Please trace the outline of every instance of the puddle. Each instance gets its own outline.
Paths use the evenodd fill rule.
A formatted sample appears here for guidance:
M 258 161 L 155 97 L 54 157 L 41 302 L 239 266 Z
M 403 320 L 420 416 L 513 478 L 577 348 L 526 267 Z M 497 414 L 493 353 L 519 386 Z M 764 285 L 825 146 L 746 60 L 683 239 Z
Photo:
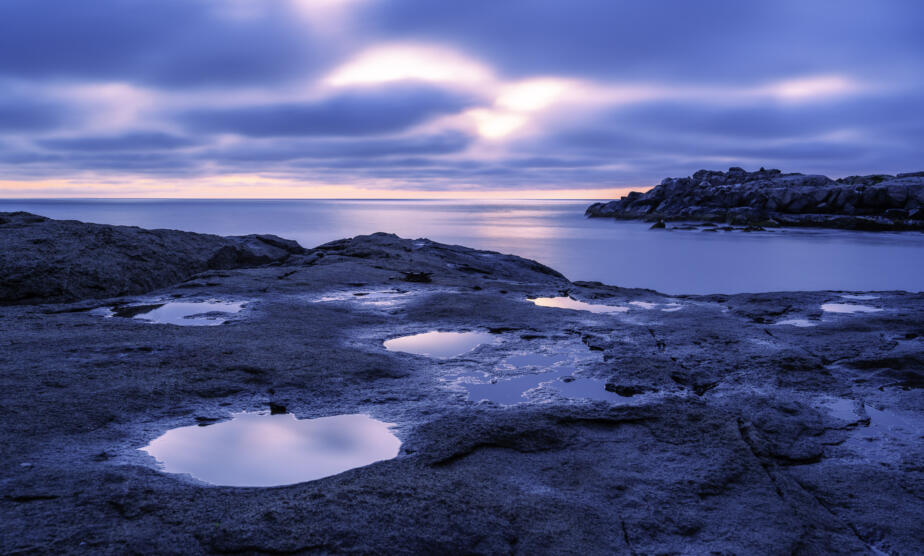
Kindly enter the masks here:
M 488 333 L 480 332 L 451 332 L 431 331 L 431 332 L 389 339 L 384 342 L 384 347 L 389 350 L 402 352 L 442 359 L 455 357 L 466 353 L 485 343 L 494 343 L 496 336 Z
M 361 291 L 363 290 L 334 292 L 312 300 L 316 302 L 357 302 L 367 305 L 382 307 L 389 307 L 396 306 L 407 300 L 411 297 L 406 294 L 410 293 L 406 290 L 394 289 L 393 290 L 375 291 Z
M 494 382 L 482 383 L 461 382 L 460 384 L 467 390 L 469 399 L 473 401 L 480 401 L 487 400 L 502 405 L 511 405 L 527 401 L 527 393 L 543 384 L 572 374 L 574 367 L 564 366 L 553 371 L 536 374 L 525 375 L 507 379 L 499 379 Z
M 680 304 L 674 303 L 670 303 L 660 310 L 663 312 L 673 312 L 681 310 L 684 307 Z
M 547 297 L 543 298 L 528 299 L 538 306 L 587 311 L 595 313 L 623 313 L 628 311 L 628 307 L 597 304 L 593 304 L 573 299 L 569 297 Z
M 882 311 L 882 309 L 866 305 L 842 303 L 827 303 L 821 305 L 821 310 L 827 312 L 844 314 L 857 313 L 869 313 Z
M 117 307 L 103 310 L 104 316 L 111 317 L 131 318 L 157 324 L 171 324 L 183 326 L 211 326 L 224 324 L 243 309 L 247 302 L 234 302 L 214 300 L 198 301 L 171 301 Z
M 568 360 L 567 356 L 556 354 L 555 355 L 539 353 L 523 354 L 513 355 L 504 359 L 504 364 L 514 368 L 531 367 L 549 367 L 557 363 Z
M 844 294 L 839 297 L 844 299 L 857 300 L 873 300 L 881 298 L 876 295 L 868 294 Z
M 798 327 L 810 327 L 817 326 L 817 322 L 814 322 L 807 319 L 800 319 L 796 318 L 794 319 L 787 319 L 779 321 L 774 324 L 779 325 L 788 325 Z
M 141 449 L 159 461 L 162 470 L 168 473 L 188 474 L 197 479 L 214 485 L 264 487 L 286 485 L 320 479 L 397 456 L 401 442 L 390 430 L 391 424 L 378 421 L 366 415 L 356 414 L 299 420 L 291 414 L 238 413 L 231 420 L 206 426 L 188 426 L 170 430 Z
M 589 378 L 576 378 L 570 381 L 558 380 L 551 385 L 554 390 L 567 397 L 572 398 L 580 398 L 607 401 L 612 401 L 617 398 L 617 394 L 610 392 L 605 389 L 606 381 L 601 379 Z
M 617 398 L 615 394 L 605 390 L 605 380 L 573 376 L 581 363 L 590 362 L 598 359 L 582 345 L 575 343 L 568 345 L 552 345 L 550 352 L 541 352 L 511 355 L 498 364 L 494 373 L 480 372 L 476 375 L 470 374 L 456 378 L 456 384 L 465 389 L 471 402 L 487 401 L 506 406 L 530 401 L 534 398 L 544 399 L 542 391 L 553 391 L 568 398 L 613 401 Z M 503 374 L 524 370 L 528 373 L 510 377 Z
M 640 301 L 633 301 L 628 303 L 629 305 L 643 309 L 650 310 L 655 308 L 659 305 L 656 303 Z
M 883 463 L 900 464 L 905 448 L 912 446 L 919 442 L 919 431 L 924 423 L 919 416 L 912 413 L 892 410 L 881 410 L 862 402 L 844 398 L 828 398 L 819 401 L 832 417 L 854 425 L 848 440 L 841 446 L 853 452 L 855 456 L 863 460 Z

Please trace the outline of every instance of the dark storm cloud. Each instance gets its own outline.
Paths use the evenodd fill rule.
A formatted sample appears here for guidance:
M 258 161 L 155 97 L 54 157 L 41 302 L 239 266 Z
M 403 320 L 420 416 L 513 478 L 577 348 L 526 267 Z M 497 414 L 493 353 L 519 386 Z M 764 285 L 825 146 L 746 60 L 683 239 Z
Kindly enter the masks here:
M 201 142 L 191 138 L 159 132 L 144 132 L 140 131 L 120 135 L 100 136 L 87 136 L 38 140 L 37 144 L 48 149 L 66 151 L 131 151 L 177 149 L 196 145 Z
M 314 102 L 259 105 L 231 108 L 193 110 L 182 115 L 181 120 L 193 130 L 208 133 L 233 133 L 257 137 L 284 136 L 360 136 L 396 132 L 420 123 L 433 116 L 457 112 L 474 103 L 472 98 L 440 89 L 421 86 L 393 86 L 380 88 L 354 90 Z
M 195 85 L 262 84 L 299 75 L 318 65 L 320 53 L 310 40 L 310 34 L 282 10 L 269 10 L 259 17 L 243 20 L 229 16 L 230 8 L 220 2 L 196 0 L 3 0 L 0 4 L 0 76 L 40 79 L 51 78 L 116 80 L 170 87 Z

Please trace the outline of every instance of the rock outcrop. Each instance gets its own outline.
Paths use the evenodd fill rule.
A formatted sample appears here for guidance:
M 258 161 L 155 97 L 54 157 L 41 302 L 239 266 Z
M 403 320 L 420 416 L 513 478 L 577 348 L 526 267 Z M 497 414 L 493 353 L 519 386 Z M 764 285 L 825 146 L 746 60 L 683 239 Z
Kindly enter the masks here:
M 861 297 L 867 313 L 825 312 L 825 304 L 857 304 L 857 292 L 793 292 L 685 297 L 568 280 L 550 268 L 519 257 L 379 233 L 335 241 L 274 264 L 207 272 L 155 294 L 107 300 L 112 317 L 90 309 L 104 302 L 0 307 L 0 554 L 460 554 L 924 554 L 921 526 L 924 521 L 924 293 L 882 292 Z M 269 488 L 206 485 L 187 475 L 170 473 L 140 449 L 173 428 L 217 426 L 241 412 L 286 414 L 284 422 L 363 413 L 393 425 L 401 444 L 398 456 L 320 479 Z M 71 231 L 84 240 L 58 238 L 73 267 L 97 268 L 105 256 L 120 262 L 138 248 L 99 239 L 111 228 L 43 221 L 31 225 Z M 492 340 L 458 357 L 438 359 L 385 349 L 386 340 L 431 331 L 482 331 Z M 218 299 L 245 305 L 221 327 L 161 324 L 136 318 L 156 306 Z M 194 263 L 239 240 L 201 236 L 145 234 L 133 228 L 120 238 L 167 243 Z M 217 467 L 261 450 L 257 437 L 281 446 L 307 443 L 306 436 L 263 432 L 227 439 L 231 455 L 206 454 Z M 624 312 L 598 313 L 536 305 L 530 298 L 568 295 L 580 301 L 625 308 Z M 508 404 L 468 393 L 471 383 L 524 394 Z M 312 465 L 311 458 L 295 451 L 287 464 Z M 332 430 L 323 442 L 340 449 L 341 437 Z
M 727 172 L 700 170 L 689 177 L 664 179 L 661 184 L 644 193 L 632 192 L 618 200 L 590 205 L 586 212 L 586 216 L 625 219 L 724 222 L 731 224 L 762 226 L 809 226 L 872 230 L 924 230 L 924 172 L 884 175 L 852 176 L 835 180 L 822 175 L 786 174 L 774 169 L 749 172 L 733 166 Z
M 80 299 L 139 294 L 183 281 L 204 270 L 242 268 L 282 261 L 291 255 L 303 253 L 304 249 L 295 242 L 270 235 L 228 237 L 171 230 L 147 230 L 136 227 L 103 225 L 50 219 L 26 212 L 0 213 L 0 304 L 67 302 Z

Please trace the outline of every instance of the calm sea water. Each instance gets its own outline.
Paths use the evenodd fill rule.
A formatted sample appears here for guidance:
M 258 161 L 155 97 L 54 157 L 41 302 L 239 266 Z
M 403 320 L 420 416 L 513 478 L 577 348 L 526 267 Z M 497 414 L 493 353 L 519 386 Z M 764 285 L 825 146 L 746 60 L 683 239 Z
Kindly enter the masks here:
M 648 224 L 583 218 L 588 201 L 273 200 L 0 200 L 0 211 L 26 210 L 53 218 L 157 228 L 167 228 L 226 235 L 270 233 L 297 240 L 308 248 L 336 239 L 380 231 L 392 232 L 407 238 L 426 237 L 436 241 L 515 254 L 540 261 L 560 271 L 573 280 L 596 280 L 614 285 L 649 288 L 668 293 L 728 293 L 795 290 L 924 290 L 924 233 L 879 233 L 805 229 L 758 233 L 648 230 Z

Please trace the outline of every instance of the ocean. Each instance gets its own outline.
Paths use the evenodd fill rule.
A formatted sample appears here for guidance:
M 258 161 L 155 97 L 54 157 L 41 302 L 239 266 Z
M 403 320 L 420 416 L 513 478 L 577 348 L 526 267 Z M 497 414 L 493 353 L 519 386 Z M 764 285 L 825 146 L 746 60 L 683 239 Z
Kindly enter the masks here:
M 754 233 L 650 230 L 647 223 L 584 218 L 583 212 L 592 201 L 527 200 L 471 201 L 439 200 L 0 200 L 0 211 L 27 211 L 53 218 L 153 228 L 167 228 L 223 235 L 269 233 L 296 240 L 308 248 L 336 239 L 380 231 L 514 254 L 536 260 L 564 273 L 570 280 L 593 280 L 626 287 L 648 288 L 671 294 L 692 294 L 814 290 L 870 291 L 875 290 L 924 291 L 924 234 L 917 232 L 888 233 L 814 229 L 787 229 Z

